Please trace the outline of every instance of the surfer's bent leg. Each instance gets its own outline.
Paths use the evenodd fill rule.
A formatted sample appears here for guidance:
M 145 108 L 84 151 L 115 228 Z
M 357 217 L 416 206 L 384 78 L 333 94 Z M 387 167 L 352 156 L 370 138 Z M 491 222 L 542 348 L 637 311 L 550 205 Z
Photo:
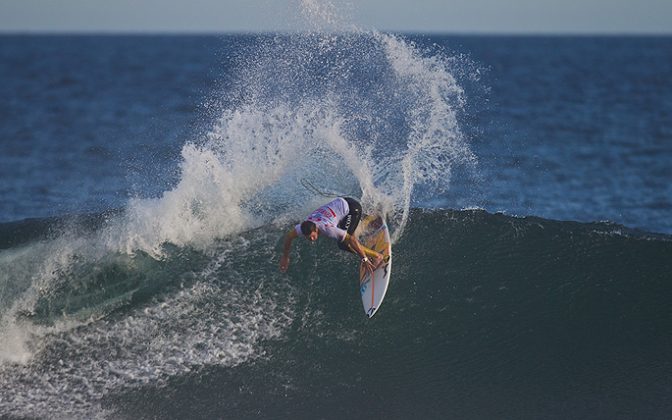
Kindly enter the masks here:
M 356 200 L 349 197 L 343 197 L 348 204 L 349 210 L 348 214 L 338 225 L 339 228 L 346 230 L 348 234 L 353 235 L 360 221 L 362 213 L 362 208 L 360 203 Z M 346 244 L 339 241 L 338 247 L 343 250 L 353 253 L 356 253 Z M 372 257 L 377 254 L 369 255 L 372 251 L 365 247 L 363 247 L 364 252 L 368 255 Z
M 358 226 L 362 216 L 362 208 L 360 203 L 356 200 L 345 196 L 344 199 L 348 204 L 350 210 L 348 215 L 339 223 L 338 227 L 347 231 L 348 235 L 353 235 Z M 369 258 L 373 261 L 376 267 L 389 260 L 389 256 L 385 256 L 361 244 L 360 245 L 361 249 L 366 255 Z M 356 254 L 357 254 L 350 246 L 344 242 L 339 242 L 338 245 L 340 249 Z

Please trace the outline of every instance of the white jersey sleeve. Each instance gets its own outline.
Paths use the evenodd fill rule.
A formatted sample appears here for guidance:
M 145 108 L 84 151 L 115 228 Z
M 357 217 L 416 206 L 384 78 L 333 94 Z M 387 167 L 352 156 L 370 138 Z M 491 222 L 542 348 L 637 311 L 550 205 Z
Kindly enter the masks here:
M 326 226 L 320 230 L 328 237 L 335 239 L 339 242 L 343 242 L 345 240 L 345 236 L 347 233 L 346 231 L 335 226 Z

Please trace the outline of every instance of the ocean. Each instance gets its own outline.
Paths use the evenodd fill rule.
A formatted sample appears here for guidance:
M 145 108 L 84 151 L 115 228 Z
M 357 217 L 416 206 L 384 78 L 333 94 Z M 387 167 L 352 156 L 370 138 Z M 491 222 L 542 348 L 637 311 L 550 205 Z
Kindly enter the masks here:
M 178 35 L 1 35 L 0 47 L 0 418 L 195 418 L 289 418 L 594 419 L 667 418 L 672 410 L 672 220 L 672 37 L 469 36 L 356 32 L 315 31 L 298 34 Z M 303 186 L 306 180 L 325 192 L 358 197 L 366 212 L 384 212 L 392 228 L 394 261 L 391 284 L 385 302 L 372 320 L 365 317 L 358 292 L 356 259 L 322 237 L 316 244 L 295 240 L 288 274 L 278 270 L 284 232 L 328 199 Z

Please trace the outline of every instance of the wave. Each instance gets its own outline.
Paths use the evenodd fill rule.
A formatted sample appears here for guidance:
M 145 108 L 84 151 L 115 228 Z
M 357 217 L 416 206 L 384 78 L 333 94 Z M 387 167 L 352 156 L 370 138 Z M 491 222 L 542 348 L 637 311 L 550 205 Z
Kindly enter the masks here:
M 532 217 L 518 218 L 476 210 L 412 210 L 405 234 L 395 247 L 395 268 L 390 292 L 378 316 L 369 322 L 363 315 L 356 288 L 356 261 L 324 239 L 315 246 L 298 241 L 288 276 L 277 269 L 283 225 L 256 229 L 218 240 L 208 250 L 165 244 L 159 260 L 145 254 L 108 253 L 91 260 L 91 254 L 62 253 L 63 238 L 31 240 L 1 252 L 3 304 L 0 388 L 16 398 L 1 402 L 0 411 L 11 416 L 49 416 L 54 408 L 64 417 L 113 416 L 145 413 L 134 396 L 150 394 L 167 417 L 179 416 L 179 404 L 161 397 L 161 390 L 177 386 L 177 401 L 185 404 L 204 379 L 246 372 L 248 386 L 258 391 L 270 385 L 260 366 L 275 374 L 275 387 L 291 381 L 287 391 L 294 400 L 311 392 L 305 372 L 287 365 L 287 352 L 300 354 L 302 367 L 322 366 L 318 373 L 338 399 L 366 388 L 366 383 L 338 386 L 356 373 L 351 360 L 381 353 L 389 363 L 405 363 L 423 372 L 397 373 L 390 381 L 437 393 L 426 382 L 451 383 L 432 369 L 450 376 L 483 362 L 493 375 L 515 375 L 523 356 L 532 358 L 541 375 L 558 375 L 559 366 L 570 367 L 559 349 L 583 361 L 591 358 L 580 351 L 635 345 L 646 348 L 669 348 L 669 282 L 672 265 L 672 238 L 631 230 L 614 224 L 561 222 Z M 234 392 L 223 399 L 240 410 L 227 412 L 234 417 L 253 415 L 239 403 L 247 398 Z M 57 222 L 37 220 L 24 225 L 30 233 Z M 493 348 L 513 366 L 503 366 L 487 352 Z M 621 354 L 619 359 L 603 359 L 605 365 L 633 362 Z M 105 224 L 81 229 L 93 234 L 105 231 Z M 257 410 L 280 402 L 271 395 L 269 402 L 256 405 Z M 178 377 L 195 388 L 172 384 Z M 212 406 L 199 416 L 218 415 Z M 46 284 L 36 273 L 52 276 Z M 441 346 L 452 346 L 450 352 L 437 351 Z M 323 396 L 319 404 L 329 404 L 329 396 Z M 296 408 L 301 415 L 318 414 Z

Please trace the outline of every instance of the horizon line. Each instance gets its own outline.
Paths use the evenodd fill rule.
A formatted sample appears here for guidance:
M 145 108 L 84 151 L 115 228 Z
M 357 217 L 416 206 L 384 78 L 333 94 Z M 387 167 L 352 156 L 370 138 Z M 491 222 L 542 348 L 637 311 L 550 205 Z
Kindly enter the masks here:
M 137 29 L 127 30 L 104 29 L 100 30 L 75 29 L 71 30 L 56 30 L 34 29 L 8 30 L 0 29 L 0 36 L 124 36 L 216 36 L 239 35 L 285 35 L 315 33 L 321 33 L 320 31 L 282 30 L 261 30 L 257 31 L 249 30 L 141 30 Z M 485 31 L 472 30 L 466 31 L 434 30 L 401 30 L 371 29 L 361 31 L 365 33 L 375 31 L 384 33 L 404 35 L 451 36 L 503 36 L 515 37 L 538 36 L 561 37 L 672 37 L 672 32 L 650 31 L 593 31 Z M 352 33 L 356 31 L 322 31 L 326 33 Z

